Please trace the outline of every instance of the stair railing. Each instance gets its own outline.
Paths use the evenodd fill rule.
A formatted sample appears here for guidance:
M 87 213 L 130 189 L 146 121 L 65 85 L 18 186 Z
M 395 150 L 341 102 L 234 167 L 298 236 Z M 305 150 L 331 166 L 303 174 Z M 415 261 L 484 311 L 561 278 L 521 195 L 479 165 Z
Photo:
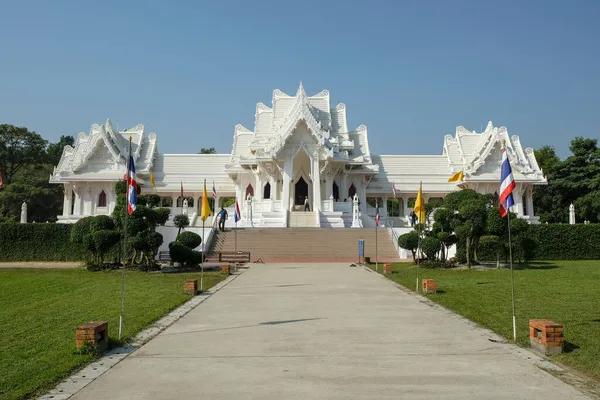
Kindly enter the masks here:
M 393 220 L 390 218 L 386 217 L 386 226 L 388 226 L 390 230 L 390 232 L 391 238 L 398 255 L 400 255 L 400 248 L 398 243 L 398 239 L 399 237 L 394 228 Z

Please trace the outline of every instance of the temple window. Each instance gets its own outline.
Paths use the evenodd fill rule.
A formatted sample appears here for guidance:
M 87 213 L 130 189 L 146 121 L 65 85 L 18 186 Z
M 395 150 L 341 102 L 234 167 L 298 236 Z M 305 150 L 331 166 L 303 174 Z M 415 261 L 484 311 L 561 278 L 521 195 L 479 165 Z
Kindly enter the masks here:
M 248 195 L 251 195 L 254 199 L 254 193 L 253 186 L 250 184 L 248 184 L 248 185 L 245 192 L 245 199 L 249 198 L 248 197 Z
M 335 201 L 339 201 L 339 188 L 336 182 L 334 180 L 333 185 L 333 196 Z
M 171 197 L 161 197 L 161 207 L 169 207 L 169 208 L 173 206 L 173 201 Z
M 99 195 L 98 200 L 98 207 L 106 207 L 107 205 L 107 198 L 106 194 L 104 190 L 102 190 Z
M 271 187 L 270 183 L 266 183 L 266 184 L 264 187 L 263 195 L 263 199 L 270 199 L 271 191 Z

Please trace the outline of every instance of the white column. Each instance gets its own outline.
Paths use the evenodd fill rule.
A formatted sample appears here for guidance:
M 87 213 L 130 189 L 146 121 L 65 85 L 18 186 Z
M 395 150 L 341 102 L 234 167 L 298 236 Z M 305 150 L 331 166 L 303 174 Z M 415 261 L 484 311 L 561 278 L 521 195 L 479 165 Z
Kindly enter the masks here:
M 387 218 L 388 214 L 387 205 L 387 201 L 388 197 L 383 197 L 382 200 L 383 203 L 382 208 L 383 209 L 381 213 L 382 216 L 386 216 Z
M 284 162 L 283 176 L 282 205 L 283 210 L 288 211 L 290 208 L 290 186 L 293 164 L 293 160 L 290 160 L 288 156 Z
M 321 192 L 320 171 L 319 160 L 317 156 L 313 161 L 313 211 L 320 211 L 321 207 Z
M 70 185 L 68 184 L 64 184 L 64 193 L 63 212 L 63 216 L 69 216 L 71 212 L 72 190 Z
M 177 204 L 177 200 L 179 196 L 180 195 L 173 195 L 172 193 L 172 210 L 171 214 L 173 217 L 179 214 L 178 211 Z
M 347 178 L 347 174 L 343 173 L 342 172 L 341 178 L 341 182 L 339 190 L 340 190 L 340 200 L 343 201 L 343 200 L 349 198 L 348 193 Z
M 367 213 L 367 206 L 366 197 L 367 199 L 366 192 L 366 182 L 361 182 L 358 189 L 360 192 L 360 210 L 365 216 Z
M 263 200 L 263 191 L 262 182 L 260 178 L 260 174 L 256 174 L 255 177 L 255 194 L 253 199 L 254 201 L 258 200 L 259 201 Z
M 530 186 L 527 191 L 527 199 L 526 197 L 527 205 L 528 215 L 533 217 L 535 215 L 534 211 L 533 200 L 533 196 L 532 191 Z

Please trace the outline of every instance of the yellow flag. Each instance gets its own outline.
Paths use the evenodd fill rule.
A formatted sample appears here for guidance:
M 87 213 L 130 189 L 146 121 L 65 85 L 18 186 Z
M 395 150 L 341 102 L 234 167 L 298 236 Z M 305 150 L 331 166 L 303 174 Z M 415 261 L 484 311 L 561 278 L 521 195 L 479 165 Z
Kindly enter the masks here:
M 454 182 L 463 181 L 463 171 L 461 170 L 448 179 L 448 182 Z
M 201 213 L 200 217 L 202 221 L 206 221 L 206 220 L 211 214 L 211 210 L 209 205 L 207 193 L 206 188 L 206 181 L 204 181 L 203 194 L 202 198 Z
M 150 182 L 154 189 L 156 189 L 156 184 L 153 176 L 152 171 L 150 171 L 150 175 L 149 176 Z
M 424 223 L 426 218 L 425 207 L 424 198 L 423 200 L 422 191 L 422 184 L 421 182 L 417 196 L 414 207 L 414 211 L 417 216 L 419 222 Z

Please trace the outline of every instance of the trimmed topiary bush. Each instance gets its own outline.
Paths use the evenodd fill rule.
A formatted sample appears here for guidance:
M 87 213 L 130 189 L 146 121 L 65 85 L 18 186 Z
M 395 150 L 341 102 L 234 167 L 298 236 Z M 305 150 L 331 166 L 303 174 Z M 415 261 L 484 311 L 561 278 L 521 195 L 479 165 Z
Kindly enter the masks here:
M 193 232 L 186 231 L 179 234 L 176 239 L 179 243 L 180 242 L 190 249 L 194 249 L 201 245 L 202 239 L 199 235 Z
M 412 231 L 401 235 L 398 238 L 398 243 L 399 247 L 406 250 L 411 251 L 413 258 L 413 260 L 416 259 L 416 253 L 419 243 L 419 235 L 416 231 Z
M 423 252 L 429 260 L 435 260 L 441 248 L 442 244 L 440 240 L 434 237 L 427 237 L 422 240 L 421 244 L 421 248 Z

